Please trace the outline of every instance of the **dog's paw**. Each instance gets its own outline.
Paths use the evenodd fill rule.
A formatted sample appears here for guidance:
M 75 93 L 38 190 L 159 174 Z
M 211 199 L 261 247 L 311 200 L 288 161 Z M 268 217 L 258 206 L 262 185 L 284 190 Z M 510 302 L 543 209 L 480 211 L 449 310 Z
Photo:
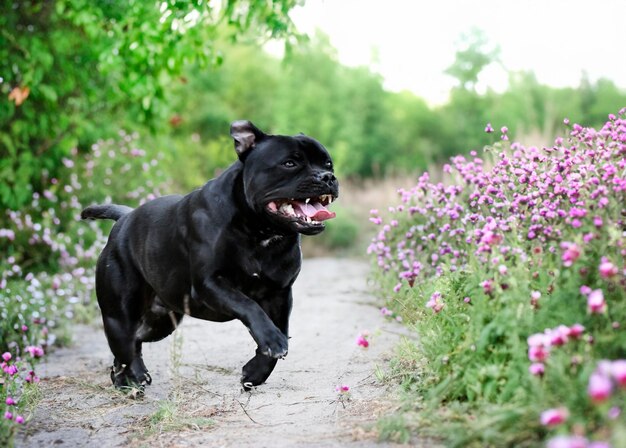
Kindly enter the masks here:
M 269 357 L 278 359 L 282 359 L 286 357 L 288 352 L 288 339 L 280 330 L 276 329 L 271 336 L 267 338 L 264 342 L 259 344 L 259 349 L 262 354 Z
M 119 389 L 124 390 L 128 388 L 134 389 L 135 388 L 139 389 L 143 392 L 146 386 L 152 384 L 152 379 L 141 359 L 142 358 L 136 358 L 131 365 L 123 364 L 115 360 L 110 372 L 111 379 L 114 386 Z

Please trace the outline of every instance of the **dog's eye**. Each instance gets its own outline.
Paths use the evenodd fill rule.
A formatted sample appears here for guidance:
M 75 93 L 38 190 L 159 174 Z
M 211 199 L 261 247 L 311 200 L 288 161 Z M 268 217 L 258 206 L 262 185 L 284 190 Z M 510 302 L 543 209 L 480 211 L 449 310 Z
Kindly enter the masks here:
M 285 167 L 290 168 L 294 168 L 296 166 L 296 162 L 292 160 L 287 160 L 282 163 L 282 165 Z
M 333 169 L 333 165 L 332 161 L 328 160 L 325 164 L 325 166 L 326 168 L 331 170 Z

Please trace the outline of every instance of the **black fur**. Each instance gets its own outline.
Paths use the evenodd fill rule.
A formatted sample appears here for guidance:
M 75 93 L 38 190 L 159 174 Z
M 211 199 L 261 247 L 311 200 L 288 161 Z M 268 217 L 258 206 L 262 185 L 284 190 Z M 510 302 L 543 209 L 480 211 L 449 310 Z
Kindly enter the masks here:
M 286 356 L 288 348 L 288 324 L 292 301 L 291 287 L 299 272 L 301 263 L 300 234 L 316 234 L 324 229 L 323 223 L 289 217 L 277 212 L 270 205 L 280 204 L 282 199 L 338 196 L 338 187 L 329 154 L 320 143 L 307 136 L 280 136 L 266 135 L 249 122 L 239 121 L 232 124 L 231 132 L 239 159 L 217 178 L 185 196 L 167 196 L 155 199 L 135 209 L 118 205 L 96 205 L 85 208 L 81 216 L 85 219 L 117 219 L 97 264 L 96 289 L 107 339 L 115 360 L 111 376 L 116 387 L 149 384 L 151 379 L 142 359 L 142 343 L 161 340 L 172 333 L 185 315 L 218 322 L 238 319 L 247 327 L 258 346 L 255 356 L 244 366 L 241 381 L 245 388 L 263 383 L 270 375 L 278 359 Z

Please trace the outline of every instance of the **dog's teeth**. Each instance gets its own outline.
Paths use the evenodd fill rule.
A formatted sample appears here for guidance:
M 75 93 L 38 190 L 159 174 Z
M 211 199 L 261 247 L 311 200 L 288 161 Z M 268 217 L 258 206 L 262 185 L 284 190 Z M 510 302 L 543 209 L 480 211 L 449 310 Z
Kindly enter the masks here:
M 333 202 L 333 198 L 332 195 L 327 195 L 328 197 L 328 205 L 329 205 Z
M 292 205 L 288 203 L 283 203 L 285 204 L 282 204 L 279 210 L 283 213 L 287 215 L 294 216 L 295 214 L 295 212 Z
M 309 203 L 311 199 L 310 198 L 306 198 L 305 201 L 306 205 L 307 204 Z

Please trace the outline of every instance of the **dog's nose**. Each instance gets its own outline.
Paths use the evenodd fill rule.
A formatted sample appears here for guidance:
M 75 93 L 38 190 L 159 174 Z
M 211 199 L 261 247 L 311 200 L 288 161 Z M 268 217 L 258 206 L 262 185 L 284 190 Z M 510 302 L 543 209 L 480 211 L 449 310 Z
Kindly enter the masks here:
M 336 178 L 332 172 L 323 172 L 319 174 L 319 178 L 320 180 L 328 185 L 330 185 L 336 182 Z

